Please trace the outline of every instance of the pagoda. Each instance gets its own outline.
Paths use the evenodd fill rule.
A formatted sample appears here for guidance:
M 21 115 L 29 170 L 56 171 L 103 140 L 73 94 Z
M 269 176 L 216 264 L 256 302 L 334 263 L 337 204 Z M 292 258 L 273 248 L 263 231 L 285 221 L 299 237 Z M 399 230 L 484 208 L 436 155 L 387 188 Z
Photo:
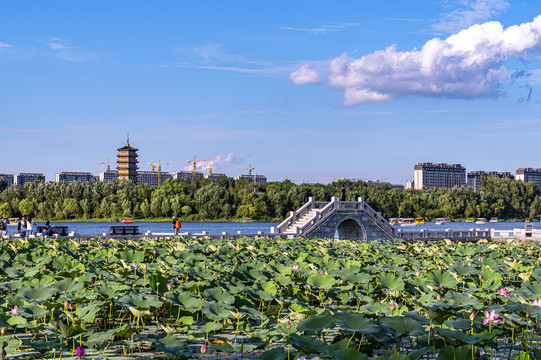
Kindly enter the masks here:
M 137 162 L 138 164 L 137 156 L 138 158 L 137 152 L 139 149 L 130 146 L 129 141 L 129 133 L 127 133 L 127 137 L 126 146 L 118 149 L 118 158 L 117 162 L 118 178 L 119 181 L 125 180 L 129 181 L 133 183 L 137 183 L 137 168 L 138 170 Z

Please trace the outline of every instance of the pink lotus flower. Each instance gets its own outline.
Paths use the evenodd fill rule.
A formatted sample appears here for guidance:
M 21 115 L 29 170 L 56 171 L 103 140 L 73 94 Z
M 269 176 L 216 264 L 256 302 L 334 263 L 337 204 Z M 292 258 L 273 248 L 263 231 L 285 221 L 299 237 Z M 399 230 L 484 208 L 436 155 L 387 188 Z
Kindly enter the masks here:
M 296 271 L 301 267 L 297 264 L 296 264 L 292 266 L 292 270 L 295 271 Z
M 422 271 L 418 270 L 416 272 L 416 276 L 420 276 L 421 272 Z
M 470 320 L 473 322 L 475 318 L 475 314 L 473 311 L 470 315 Z
M 506 287 L 502 287 L 501 289 L 500 287 L 499 294 L 502 296 L 509 296 L 510 294 L 510 290 Z
M 169 282 L 167 285 L 168 292 L 169 291 L 173 290 L 172 289 L 172 286 Z
M 499 314 L 498 316 L 495 312 L 495 310 L 492 310 L 489 314 L 489 312 L 485 310 L 484 312 L 485 318 L 484 322 L 483 320 L 483 325 L 489 324 L 492 323 L 498 323 L 502 320 L 499 320 Z
M 84 348 L 82 346 L 78 346 L 76 349 L 75 354 L 76 356 L 80 357 L 80 358 L 84 356 L 85 354 Z
M 200 244 L 199 243 L 197 240 L 193 240 L 193 244 L 196 245 Z
M 534 306 L 540 307 L 541 309 L 541 299 L 537 299 L 533 301 L 532 304 Z
M 205 354 L 207 350 L 207 344 L 206 342 L 202 345 L 201 350 L 201 354 Z
M 15 305 L 9 312 L 14 315 L 19 315 L 18 310 L 18 306 Z
M 318 271 L 318 274 L 325 275 L 325 272 L 322 271 Z
M 132 263 L 131 266 L 136 269 L 139 267 L 139 264 L 135 263 Z

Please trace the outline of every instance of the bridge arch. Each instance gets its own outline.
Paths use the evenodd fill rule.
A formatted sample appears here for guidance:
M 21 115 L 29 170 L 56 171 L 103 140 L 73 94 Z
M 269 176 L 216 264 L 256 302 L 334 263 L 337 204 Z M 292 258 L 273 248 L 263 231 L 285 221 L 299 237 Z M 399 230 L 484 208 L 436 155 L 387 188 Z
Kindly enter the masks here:
M 337 238 L 341 240 L 347 239 L 350 240 L 366 240 L 367 236 L 366 231 L 363 225 L 356 220 L 348 217 L 339 224 L 336 229 Z

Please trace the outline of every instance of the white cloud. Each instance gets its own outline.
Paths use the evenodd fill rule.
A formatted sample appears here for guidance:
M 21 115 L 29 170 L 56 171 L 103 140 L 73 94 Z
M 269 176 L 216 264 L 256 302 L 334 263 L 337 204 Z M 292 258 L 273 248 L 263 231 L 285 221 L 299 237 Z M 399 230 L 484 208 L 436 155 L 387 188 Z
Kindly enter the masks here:
M 293 31 L 308 32 L 312 34 L 324 34 L 328 32 L 334 32 L 343 31 L 351 27 L 358 27 L 361 25 L 358 23 L 338 23 L 334 24 L 331 24 L 313 28 L 306 28 L 286 26 L 287 27 L 280 27 L 281 30 L 288 30 Z
M 458 2 L 461 8 L 455 10 L 448 14 L 444 15 L 442 20 L 438 23 L 431 26 L 434 30 L 452 33 L 466 28 L 470 26 L 490 19 L 499 14 L 508 8 L 509 4 L 506 0 L 462 0 L 454 2 Z
M 330 61 L 326 74 L 320 71 L 315 74 L 311 64 L 306 64 L 290 75 L 290 79 L 296 84 L 318 83 L 325 76 L 330 86 L 344 92 L 346 106 L 369 102 L 378 102 L 412 95 L 430 97 L 459 98 L 496 97 L 502 92 L 501 83 L 517 76 L 508 74 L 507 68 L 502 63 L 509 59 L 525 57 L 541 50 L 541 14 L 531 22 L 505 28 L 498 22 L 489 22 L 479 25 L 475 25 L 445 39 L 434 38 L 425 43 L 421 49 L 402 52 L 394 45 L 356 59 L 344 54 Z
M 0 42 L 0 48 L 4 48 L 11 47 L 12 45 L 2 42 Z
M 234 165 L 239 165 L 243 163 L 243 160 L 239 158 L 233 153 L 228 153 L 225 158 L 218 156 L 215 160 L 205 161 L 200 162 L 196 163 L 197 170 L 206 170 L 211 167 L 214 173 L 216 169 L 217 170 L 224 169 Z M 184 167 L 184 171 L 189 171 L 193 170 L 193 165 L 191 164 Z

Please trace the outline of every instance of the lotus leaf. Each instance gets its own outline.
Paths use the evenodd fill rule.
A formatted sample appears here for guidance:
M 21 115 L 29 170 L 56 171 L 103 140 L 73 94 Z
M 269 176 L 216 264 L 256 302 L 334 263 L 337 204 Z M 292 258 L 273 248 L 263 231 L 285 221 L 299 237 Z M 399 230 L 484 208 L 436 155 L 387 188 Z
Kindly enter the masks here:
M 10 356 L 19 355 L 21 354 L 17 354 L 17 350 L 21 347 L 22 343 L 22 341 L 16 336 L 0 336 L 0 345 L 6 352 L 6 356 Z
M 131 295 L 124 297 L 118 302 L 120 306 L 128 308 L 132 307 L 138 310 L 145 310 L 151 308 L 151 307 L 158 308 L 162 306 L 162 301 L 156 299 L 156 298 L 144 295 Z
M 330 346 L 324 342 L 322 342 L 306 336 L 300 336 L 293 333 L 287 340 L 289 344 L 293 346 L 297 349 L 308 355 L 313 354 L 325 353 L 330 350 Z
M 195 297 L 191 294 L 187 292 L 174 291 L 166 295 L 166 300 L 176 305 L 181 306 L 190 310 L 194 311 L 201 310 L 203 303 L 203 301 Z
M 69 292 L 76 291 L 82 288 L 83 287 L 83 283 L 74 280 L 70 278 L 67 278 L 62 280 L 55 283 L 54 282 L 54 287 L 60 292 Z
M 274 348 L 266 351 L 258 358 L 261 360 L 286 360 L 288 357 L 288 351 L 281 347 L 277 347 L 279 348 Z
M 35 302 L 42 303 L 50 299 L 56 293 L 56 289 L 40 286 L 39 287 L 29 288 L 21 290 L 19 294 L 22 298 L 29 302 Z
M 86 322 L 93 322 L 96 315 L 101 309 L 101 306 L 106 302 L 94 302 L 89 305 L 85 306 L 81 306 L 76 309 L 75 313 L 79 319 L 80 319 Z
M 437 360 L 454 360 L 471 359 L 472 355 L 471 350 L 472 350 L 471 346 L 465 345 L 457 347 L 451 346 L 447 346 L 440 351 L 438 355 Z
M 428 274 L 427 279 L 431 281 L 437 286 L 441 288 L 453 288 L 456 286 L 457 282 L 454 277 L 447 272 L 439 271 L 435 270 L 433 271 L 432 271 Z
M 334 327 L 333 316 L 328 314 L 322 315 L 313 315 L 300 322 L 297 327 L 297 330 L 301 332 L 308 331 L 320 332 L 324 329 L 326 329 Z
M 230 312 L 230 307 L 222 303 L 205 303 L 202 308 L 202 311 L 204 315 L 215 321 L 219 321 L 233 317 Z
M 378 284 L 384 289 L 391 291 L 400 291 L 404 290 L 404 288 L 405 284 L 403 280 L 398 277 L 388 273 L 385 273 L 378 276 L 377 279 Z
M 339 325 L 343 326 L 347 330 L 361 334 L 371 334 L 375 333 L 379 331 L 379 327 L 372 321 L 371 321 L 360 314 L 349 313 L 345 312 L 340 312 L 335 314 L 335 322 Z
M 43 318 L 45 314 L 45 309 L 37 304 L 33 303 L 26 305 L 19 309 L 19 313 L 24 316 L 30 318 Z
M 324 275 L 317 273 L 319 274 L 314 274 L 310 276 L 307 280 L 307 284 L 315 288 L 326 290 L 330 289 L 331 287 L 337 283 L 337 282 L 332 276 L 328 275 Z
M 207 298 L 208 299 L 217 302 L 221 302 L 231 306 L 235 300 L 235 298 L 227 292 L 219 288 L 213 288 L 211 289 L 207 289 L 204 293 L 204 294 Z
M 398 338 L 404 336 L 418 336 L 423 334 L 426 332 L 423 326 L 413 319 L 405 317 L 390 317 L 388 318 L 383 318 L 378 321 L 381 325 L 386 333 L 390 335 L 394 338 Z
M 186 342 L 171 334 L 167 334 L 164 336 L 156 339 L 152 342 L 152 346 L 158 349 L 163 351 L 168 354 L 173 354 L 179 356 L 186 356 L 187 352 L 186 346 Z

